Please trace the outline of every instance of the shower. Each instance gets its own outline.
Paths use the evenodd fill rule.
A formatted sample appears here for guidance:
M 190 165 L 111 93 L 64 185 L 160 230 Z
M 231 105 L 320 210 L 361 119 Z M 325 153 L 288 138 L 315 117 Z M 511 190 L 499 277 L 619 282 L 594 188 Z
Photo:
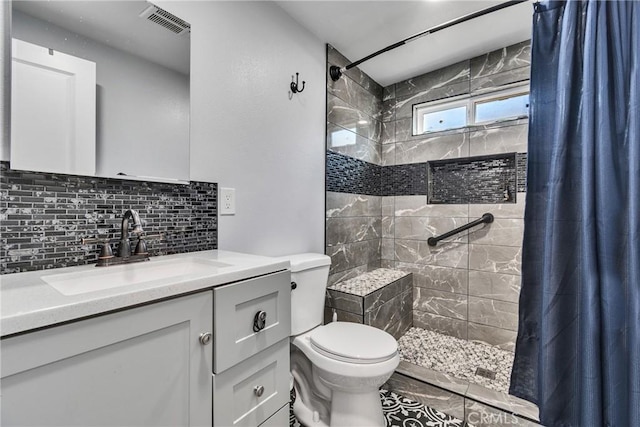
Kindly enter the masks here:
M 368 272 L 396 270 L 411 274 L 412 302 L 398 295 L 396 309 L 366 311 L 366 299 L 363 319 L 376 322 L 376 316 L 389 316 L 377 322 L 397 338 L 402 362 L 386 386 L 474 425 L 474 417 L 516 417 L 524 424 L 537 421 L 537 407 L 508 395 L 517 325 L 526 176 L 528 121 L 526 109 L 498 119 L 481 122 L 480 114 L 469 112 L 509 100 L 515 106 L 528 91 L 530 43 L 526 40 L 382 87 L 361 70 L 348 73 L 366 60 L 420 37 L 523 1 L 509 2 L 440 25 L 352 63 L 331 45 L 326 49 L 330 78 L 327 84 L 326 252 L 332 259 L 330 286 L 348 282 Z M 423 133 L 415 132 L 416 113 L 422 112 L 421 120 L 450 121 L 457 108 L 464 112 L 465 124 Z M 352 320 L 353 313 L 338 311 L 337 320 Z M 395 321 L 408 303 L 412 315 Z

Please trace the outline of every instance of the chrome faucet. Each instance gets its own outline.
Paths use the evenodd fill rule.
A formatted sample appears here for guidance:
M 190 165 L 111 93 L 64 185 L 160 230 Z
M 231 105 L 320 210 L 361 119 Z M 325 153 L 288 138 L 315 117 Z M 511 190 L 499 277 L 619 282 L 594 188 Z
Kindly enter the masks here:
M 129 233 L 129 219 L 133 219 L 133 229 L 130 231 L 139 235 L 144 232 L 143 231 L 140 219 L 137 211 L 132 209 L 128 209 L 123 215 L 122 219 L 121 230 L 121 235 L 118 248 L 117 255 L 119 257 L 127 257 L 131 255 L 131 249 L 130 242 L 128 237 Z

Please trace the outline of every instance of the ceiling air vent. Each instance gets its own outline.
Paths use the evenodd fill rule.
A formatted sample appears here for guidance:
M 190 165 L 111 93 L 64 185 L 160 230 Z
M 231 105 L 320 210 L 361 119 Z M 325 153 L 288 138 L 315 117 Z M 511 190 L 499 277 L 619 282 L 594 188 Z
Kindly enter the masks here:
M 173 32 L 173 33 L 181 35 L 190 33 L 190 24 L 170 13 L 154 5 L 151 5 L 142 12 L 139 16 L 165 28 Z

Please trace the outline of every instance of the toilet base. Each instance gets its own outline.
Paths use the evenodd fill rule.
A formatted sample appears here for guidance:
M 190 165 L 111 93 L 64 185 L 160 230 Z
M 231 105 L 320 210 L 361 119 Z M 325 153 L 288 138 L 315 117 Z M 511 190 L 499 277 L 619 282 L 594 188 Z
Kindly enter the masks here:
M 312 410 L 304 404 L 300 398 L 296 398 L 293 404 L 293 410 L 294 414 L 298 420 L 303 426 L 310 427 L 329 427 L 320 417 L 318 412 Z
M 330 424 L 328 425 L 320 418 L 319 414 L 306 406 L 301 399 L 296 399 L 293 405 L 294 413 L 302 425 L 309 427 L 385 427 L 385 422 L 381 405 L 379 391 L 357 394 L 349 393 L 342 393 L 335 390 L 331 404 Z M 354 407 L 358 408 L 358 411 L 354 411 Z
M 331 427 L 355 427 L 359 426 L 374 427 L 384 427 L 385 423 L 378 389 L 363 393 L 345 393 L 334 390 L 331 402 Z M 359 408 L 355 412 L 354 408 Z

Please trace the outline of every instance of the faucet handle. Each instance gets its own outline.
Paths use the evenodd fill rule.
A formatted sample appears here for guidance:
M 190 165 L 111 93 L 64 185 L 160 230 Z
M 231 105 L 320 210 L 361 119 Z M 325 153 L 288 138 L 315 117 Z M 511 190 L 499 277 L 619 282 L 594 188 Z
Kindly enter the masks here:
M 103 245 L 99 254 L 98 259 L 110 259 L 114 257 L 111 246 L 108 240 L 106 240 L 103 244 Z
M 102 244 L 103 243 L 109 243 L 111 239 L 108 237 L 101 237 L 103 238 L 97 237 L 93 238 L 89 238 L 83 237 L 85 238 L 81 238 L 80 243 L 81 245 L 85 245 L 98 243 Z
M 82 238 L 79 242 L 83 245 L 93 244 L 97 243 L 102 245 L 99 252 L 97 265 L 102 266 L 109 265 L 110 260 L 114 258 L 110 242 L 110 238 L 106 237 L 98 238 Z

